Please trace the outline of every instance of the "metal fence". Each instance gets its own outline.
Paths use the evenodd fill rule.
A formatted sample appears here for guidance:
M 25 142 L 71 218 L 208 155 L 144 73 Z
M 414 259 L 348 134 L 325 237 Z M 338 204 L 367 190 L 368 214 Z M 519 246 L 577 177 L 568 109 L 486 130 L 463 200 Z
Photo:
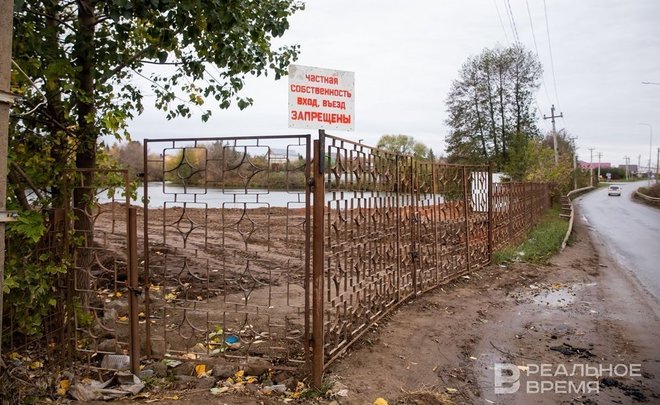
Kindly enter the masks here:
M 308 183 L 311 155 L 309 135 L 155 140 L 145 140 L 144 233 L 145 246 L 144 261 L 145 326 L 146 354 L 156 356 L 180 356 L 188 354 L 242 361 L 258 358 L 266 359 L 278 368 L 297 367 L 305 363 L 308 346 L 310 250 L 310 204 Z
M 146 140 L 144 146 L 144 178 L 136 196 L 143 208 L 132 207 L 129 197 L 92 202 L 88 211 L 67 213 L 76 234 L 75 224 L 92 223 L 94 231 L 76 251 L 71 276 L 62 286 L 76 315 L 63 321 L 63 333 L 90 366 L 104 368 L 103 358 L 115 353 L 131 354 L 131 367 L 137 370 L 139 355 L 228 362 L 249 362 L 259 358 L 280 369 L 307 369 L 318 385 L 324 370 L 376 322 L 402 302 L 489 263 L 494 250 L 521 240 L 549 206 L 549 188 L 546 184 L 526 183 L 493 184 L 490 165 L 451 165 L 419 160 L 320 132 L 317 140 L 305 135 Z M 124 190 L 129 189 L 125 171 L 120 173 Z M 141 215 L 142 228 L 135 227 Z

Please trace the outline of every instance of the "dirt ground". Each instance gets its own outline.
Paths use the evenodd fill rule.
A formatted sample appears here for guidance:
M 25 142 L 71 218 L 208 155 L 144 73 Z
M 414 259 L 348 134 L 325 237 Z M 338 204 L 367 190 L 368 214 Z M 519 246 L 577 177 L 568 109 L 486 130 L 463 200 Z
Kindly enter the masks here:
M 359 344 L 329 367 L 325 380 L 338 383 L 347 395 L 296 401 L 302 403 L 370 404 L 380 397 L 392 404 L 526 404 L 530 403 L 597 404 L 660 403 L 660 354 L 656 346 L 660 340 L 660 306 L 638 286 L 632 276 L 616 265 L 600 247 L 600 243 L 578 220 L 572 244 L 545 266 L 517 263 L 504 266 L 490 266 L 404 304 L 366 334 Z M 215 396 L 207 390 L 167 391 L 150 396 L 149 402 L 164 404 L 268 404 L 283 403 L 286 399 L 255 394 L 238 395 L 230 393 Z M 494 363 L 513 363 L 520 374 L 520 388 L 516 394 L 495 394 Z M 606 370 L 600 378 L 581 373 L 586 365 Z M 545 384 L 546 392 L 541 394 L 529 389 L 528 382 Z M 542 365 L 547 368 L 553 377 L 532 372 Z M 610 366 L 618 373 L 608 372 Z

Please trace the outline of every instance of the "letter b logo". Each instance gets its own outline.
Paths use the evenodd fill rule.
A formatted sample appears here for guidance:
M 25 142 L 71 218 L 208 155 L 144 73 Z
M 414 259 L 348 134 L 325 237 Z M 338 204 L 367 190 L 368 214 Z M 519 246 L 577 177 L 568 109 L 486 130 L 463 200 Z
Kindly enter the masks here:
M 517 392 L 520 386 L 520 380 L 519 382 L 520 372 L 516 365 L 508 363 L 495 363 L 494 368 L 494 394 L 512 394 Z

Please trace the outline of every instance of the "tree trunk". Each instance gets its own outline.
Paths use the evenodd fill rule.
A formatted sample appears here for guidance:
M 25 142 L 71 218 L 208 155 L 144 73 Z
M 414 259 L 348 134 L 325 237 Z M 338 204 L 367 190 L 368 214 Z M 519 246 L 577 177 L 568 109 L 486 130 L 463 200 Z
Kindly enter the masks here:
M 76 168 L 81 169 L 80 178 L 76 180 L 73 196 L 74 218 L 74 227 L 76 235 L 83 245 L 77 248 L 76 277 L 76 288 L 82 301 L 83 307 L 87 305 L 89 300 L 90 278 L 89 270 L 93 260 L 93 225 L 91 207 L 95 193 L 94 188 L 94 173 L 90 170 L 96 167 L 97 133 L 95 122 L 96 110 L 94 100 L 94 34 L 96 18 L 91 0 L 79 0 L 78 13 L 78 19 L 79 29 L 75 46 L 76 64 L 79 71 L 77 78 L 79 82 L 81 94 L 76 100 L 76 109 L 78 129 L 78 142 L 76 150 Z
M 61 86 L 58 79 L 52 77 L 48 77 L 45 87 L 45 91 L 47 102 L 47 109 L 49 118 L 61 124 L 65 123 L 65 116 L 61 96 Z M 66 135 L 60 127 L 51 123 L 50 128 L 50 136 L 52 143 L 50 154 L 53 161 L 58 163 L 52 167 L 57 170 L 51 174 L 56 178 L 62 178 L 63 173 L 57 171 L 59 164 L 64 163 L 67 159 L 67 142 Z M 46 13 L 49 17 L 46 18 L 46 23 L 49 28 L 49 35 L 46 40 L 48 51 L 53 51 L 59 49 L 58 26 L 58 11 L 54 3 L 44 2 Z M 69 204 L 69 196 L 62 195 L 62 191 L 57 182 L 54 182 L 51 189 L 52 203 L 52 208 L 62 208 Z

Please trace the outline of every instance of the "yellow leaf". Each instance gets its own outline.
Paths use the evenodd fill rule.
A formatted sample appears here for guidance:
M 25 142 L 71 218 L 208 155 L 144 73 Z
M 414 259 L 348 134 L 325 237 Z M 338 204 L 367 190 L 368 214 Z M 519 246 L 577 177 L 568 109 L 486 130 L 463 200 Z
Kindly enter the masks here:
M 195 366 L 195 372 L 198 378 L 201 378 L 205 376 L 206 374 L 206 365 L 204 364 L 200 364 Z
M 57 388 L 57 394 L 60 396 L 65 396 L 70 386 L 70 381 L 66 379 L 64 379 L 59 382 L 58 390 Z
M 126 316 L 121 316 L 117 319 L 120 321 L 127 321 L 128 319 L 128 317 Z
M 8 355 L 9 359 L 14 361 L 18 360 L 22 359 L 21 358 L 20 354 L 16 352 L 13 352 Z
M 34 369 L 32 370 L 38 369 L 43 367 L 43 362 L 39 361 L 35 361 L 30 364 L 29 368 Z
M 373 405 L 389 405 L 387 401 L 383 398 L 379 397 L 374 401 Z
M 235 373 L 235 377 L 240 378 L 242 378 L 244 375 L 244 370 L 240 370 Z
M 120 291 L 116 291 L 118 292 L 115 292 L 115 297 L 118 298 L 122 297 L 123 295 Z
M 252 384 L 256 382 L 257 380 L 257 378 L 253 376 L 249 376 L 246 381 L 248 385 L 249 384 Z

